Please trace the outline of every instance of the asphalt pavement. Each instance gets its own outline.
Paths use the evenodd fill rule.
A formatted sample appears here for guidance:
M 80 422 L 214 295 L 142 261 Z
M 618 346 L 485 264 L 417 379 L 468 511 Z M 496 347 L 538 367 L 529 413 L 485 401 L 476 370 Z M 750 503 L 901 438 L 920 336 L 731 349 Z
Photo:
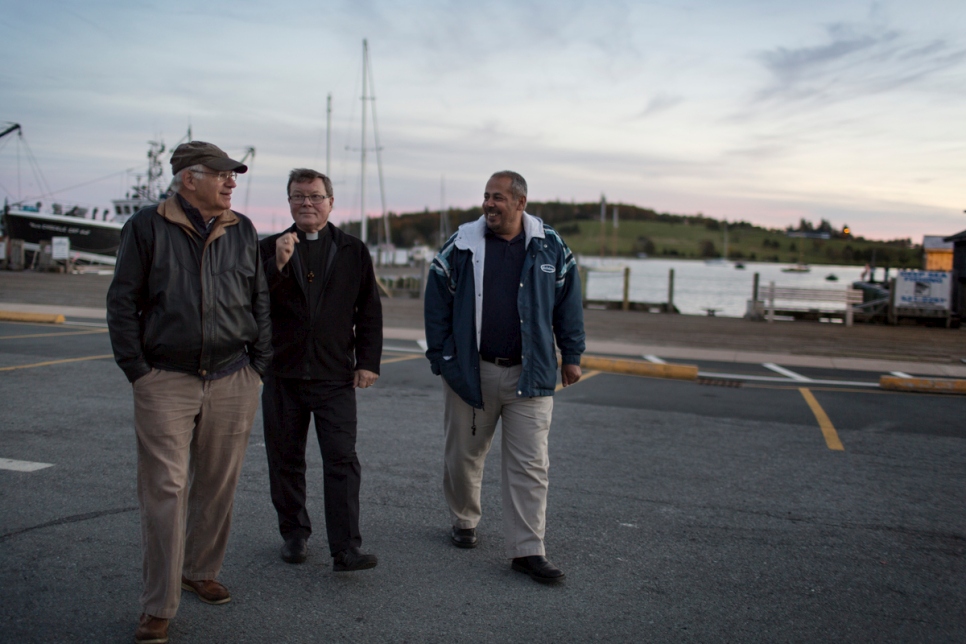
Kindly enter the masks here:
M 186 593 L 170 631 L 172 642 L 295 642 L 872 641 L 966 641 L 966 514 L 962 513 L 966 476 L 966 397 L 889 392 L 861 384 L 877 380 L 877 373 L 777 364 L 797 378 L 760 364 L 697 361 L 703 377 L 694 383 L 587 371 L 582 381 L 557 393 L 550 443 L 551 464 L 547 538 L 548 557 L 568 574 L 565 583 L 547 588 L 511 570 L 502 550 L 498 448 L 486 461 L 480 548 L 462 551 L 451 546 L 441 489 L 442 392 L 414 338 L 388 339 L 381 377 L 374 388 L 359 392 L 363 548 L 381 558 L 377 569 L 354 573 L 332 573 L 322 522 L 321 458 L 309 440 L 309 511 L 316 525 L 306 564 L 284 564 L 269 494 L 261 417 L 257 416 L 236 498 L 232 536 L 220 580 L 232 590 L 232 603 L 213 607 Z M 130 642 L 140 608 L 140 533 L 135 486 L 135 444 L 130 386 L 113 361 L 106 332 L 99 326 L 0 323 L 0 634 L 0 642 Z

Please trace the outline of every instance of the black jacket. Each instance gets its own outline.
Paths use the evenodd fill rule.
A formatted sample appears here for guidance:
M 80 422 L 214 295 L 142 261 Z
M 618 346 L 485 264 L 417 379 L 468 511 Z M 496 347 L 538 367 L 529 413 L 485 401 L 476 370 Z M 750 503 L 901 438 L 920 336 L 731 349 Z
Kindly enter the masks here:
M 116 361 L 132 383 L 153 367 L 207 377 L 235 365 L 247 355 L 253 368 L 264 375 L 272 359 L 269 293 L 258 253 L 256 230 L 248 218 L 227 209 L 216 218 L 206 240 L 200 237 L 174 196 L 160 204 L 143 209 L 129 219 L 122 229 L 115 274 L 107 296 L 107 320 Z
M 261 252 L 271 297 L 274 357 L 270 370 L 277 377 L 307 379 L 341 383 L 352 382 L 356 368 L 379 373 L 382 348 L 382 309 L 370 254 L 361 240 L 347 234 L 330 223 L 328 229 L 331 241 L 326 269 L 323 276 L 322 293 L 315 311 L 309 312 L 307 286 L 297 243 L 289 263 L 279 273 L 275 260 L 277 239 L 282 234 L 297 231 L 294 225 L 286 231 L 261 240 Z

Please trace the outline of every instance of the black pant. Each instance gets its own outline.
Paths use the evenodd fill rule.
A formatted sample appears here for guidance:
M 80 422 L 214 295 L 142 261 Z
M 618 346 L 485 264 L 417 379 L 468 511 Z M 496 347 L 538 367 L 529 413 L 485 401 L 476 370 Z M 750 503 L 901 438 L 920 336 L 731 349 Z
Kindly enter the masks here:
M 361 468 L 355 450 L 357 428 L 355 391 L 351 383 L 339 385 L 317 381 L 282 378 L 267 376 L 264 381 L 262 404 L 266 450 L 268 457 L 271 497 L 279 519 L 279 529 L 283 538 L 299 537 L 308 538 L 312 531 L 306 507 L 305 454 L 310 416 L 314 414 L 315 426 L 323 460 L 325 522 L 330 551 L 333 555 L 347 548 L 362 545 L 359 524 L 359 499 Z

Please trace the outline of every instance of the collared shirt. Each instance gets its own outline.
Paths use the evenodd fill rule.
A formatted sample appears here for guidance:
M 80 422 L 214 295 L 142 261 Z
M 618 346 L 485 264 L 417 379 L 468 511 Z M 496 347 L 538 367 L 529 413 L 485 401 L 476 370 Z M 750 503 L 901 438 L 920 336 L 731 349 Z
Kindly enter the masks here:
M 522 271 L 526 254 L 526 239 L 523 231 L 511 240 L 506 240 L 488 230 L 485 235 L 485 256 L 483 278 L 483 306 L 479 352 L 483 355 L 502 358 L 519 359 L 522 353 L 521 322 L 518 307 L 518 298 Z
M 211 226 L 217 217 L 213 217 L 206 223 L 199 210 L 195 207 L 179 193 L 176 193 L 180 205 L 191 223 L 203 239 L 207 239 Z

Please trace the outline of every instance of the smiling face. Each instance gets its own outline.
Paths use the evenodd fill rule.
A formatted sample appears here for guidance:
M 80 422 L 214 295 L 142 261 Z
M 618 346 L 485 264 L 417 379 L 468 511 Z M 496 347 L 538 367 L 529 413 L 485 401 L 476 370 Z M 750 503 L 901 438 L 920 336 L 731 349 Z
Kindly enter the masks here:
M 511 178 L 504 176 L 494 176 L 487 182 L 483 202 L 483 211 L 486 218 L 486 224 L 489 230 L 505 239 L 511 239 L 522 231 L 522 217 L 526 204 L 526 196 L 515 197 L 511 191 Z
M 205 220 L 212 218 L 231 207 L 231 198 L 233 190 L 237 185 L 231 173 L 214 171 L 206 167 L 200 172 L 185 171 L 182 175 L 183 186 L 181 190 L 182 195 L 194 206 L 199 210 Z
M 334 197 L 326 195 L 326 188 L 322 178 L 317 178 L 309 182 L 292 183 L 289 189 L 289 199 L 290 211 L 297 227 L 304 232 L 311 233 L 320 231 L 326 224 L 334 203 Z

